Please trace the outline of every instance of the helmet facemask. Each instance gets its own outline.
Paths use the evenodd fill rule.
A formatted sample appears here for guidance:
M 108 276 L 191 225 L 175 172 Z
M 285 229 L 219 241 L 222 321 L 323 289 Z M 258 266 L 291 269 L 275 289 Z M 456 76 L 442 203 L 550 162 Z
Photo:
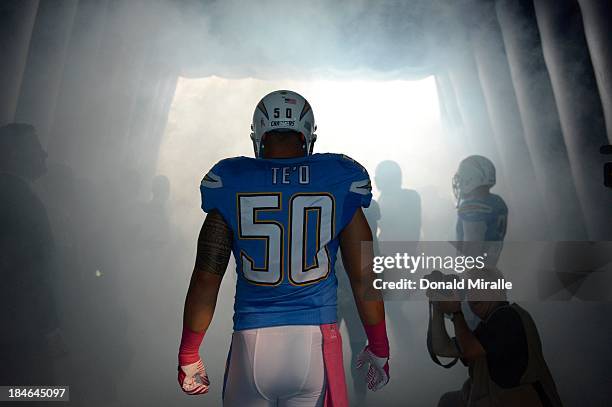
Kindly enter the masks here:
M 453 177 L 452 182 L 452 186 L 453 194 L 456 200 L 456 206 L 458 207 L 460 203 L 461 197 L 461 190 L 460 185 L 461 181 L 459 176 L 460 175 L 456 173 Z

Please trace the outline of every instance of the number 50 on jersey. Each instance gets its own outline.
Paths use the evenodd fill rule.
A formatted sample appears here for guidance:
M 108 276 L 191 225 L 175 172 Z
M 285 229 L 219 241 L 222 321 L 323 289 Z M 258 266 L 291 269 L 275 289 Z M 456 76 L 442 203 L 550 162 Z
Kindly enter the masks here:
M 238 222 L 238 239 L 256 239 L 265 242 L 263 261 L 257 262 L 253 258 L 263 258 L 255 253 L 249 253 L 244 249 L 240 251 L 241 268 L 245 278 L 252 283 L 260 285 L 276 285 L 282 283 L 284 270 L 284 259 L 288 259 L 287 271 L 290 283 L 296 285 L 305 285 L 314 283 L 326 278 L 330 272 L 330 257 L 326 247 L 334 235 L 335 204 L 333 196 L 328 193 L 294 193 L 289 200 L 288 220 L 260 219 L 260 214 L 267 212 L 280 212 L 282 203 L 281 193 L 240 193 L 236 194 Z M 283 227 L 288 224 L 288 231 Z

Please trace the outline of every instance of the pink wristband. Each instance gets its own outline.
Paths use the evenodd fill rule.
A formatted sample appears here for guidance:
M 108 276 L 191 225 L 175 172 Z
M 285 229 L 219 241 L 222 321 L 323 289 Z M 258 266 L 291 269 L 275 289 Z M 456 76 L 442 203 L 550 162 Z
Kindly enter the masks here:
M 180 366 L 188 365 L 196 362 L 200 359 L 199 354 L 199 348 L 202 342 L 204 337 L 205 331 L 200 333 L 192 331 L 188 328 L 184 326 L 183 328 L 181 341 L 180 345 L 178 358 Z
M 389 357 L 390 352 L 385 320 L 383 319 L 382 321 L 374 325 L 363 325 L 368 339 L 368 347 L 376 356 L 381 357 Z

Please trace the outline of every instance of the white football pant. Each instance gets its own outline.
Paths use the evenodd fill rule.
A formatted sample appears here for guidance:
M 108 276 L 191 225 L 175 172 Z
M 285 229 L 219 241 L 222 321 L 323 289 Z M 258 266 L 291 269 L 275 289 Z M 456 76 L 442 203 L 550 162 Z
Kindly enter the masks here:
M 325 377 L 322 347 L 322 334 L 319 326 L 280 326 L 239 331 L 233 333 L 224 389 L 224 407 L 319 407 L 323 405 L 326 382 Z

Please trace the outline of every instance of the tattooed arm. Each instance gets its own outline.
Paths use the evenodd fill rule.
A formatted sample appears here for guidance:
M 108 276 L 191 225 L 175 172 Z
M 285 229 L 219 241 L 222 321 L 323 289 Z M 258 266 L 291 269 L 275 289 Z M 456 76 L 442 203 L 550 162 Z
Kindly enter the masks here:
M 196 261 L 185 303 L 183 322 L 184 326 L 195 332 L 201 332 L 207 329 L 212 319 L 220 285 L 228 264 L 232 245 L 232 232 L 218 211 L 211 211 L 207 216 L 201 229 L 198 239 Z

